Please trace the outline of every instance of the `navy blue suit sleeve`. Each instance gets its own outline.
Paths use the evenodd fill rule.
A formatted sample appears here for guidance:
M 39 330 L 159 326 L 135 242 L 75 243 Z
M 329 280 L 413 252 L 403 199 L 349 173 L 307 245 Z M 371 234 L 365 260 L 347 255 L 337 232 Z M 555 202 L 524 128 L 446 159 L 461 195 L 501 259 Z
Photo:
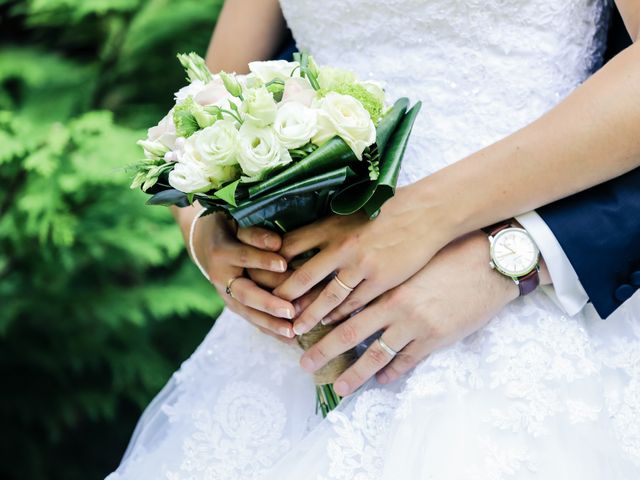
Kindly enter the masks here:
M 568 257 L 592 303 L 601 317 L 606 318 L 640 287 L 640 167 L 620 177 L 536 210 L 553 232 Z

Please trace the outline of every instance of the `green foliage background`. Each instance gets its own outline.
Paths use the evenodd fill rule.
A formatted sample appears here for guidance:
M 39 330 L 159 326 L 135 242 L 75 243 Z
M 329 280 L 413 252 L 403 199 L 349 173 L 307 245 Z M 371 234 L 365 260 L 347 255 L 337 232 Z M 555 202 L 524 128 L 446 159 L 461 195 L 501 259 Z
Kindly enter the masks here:
M 100 480 L 116 466 L 141 409 L 166 381 L 171 373 L 205 335 L 222 304 L 186 257 L 181 237 L 166 209 L 144 206 L 144 194 L 128 190 L 128 173 L 123 169 L 141 154 L 134 142 L 171 107 L 172 93 L 184 83 L 184 74 L 174 56 L 179 50 L 203 53 L 223 0 L 0 0 L 0 426 L 0 479 Z

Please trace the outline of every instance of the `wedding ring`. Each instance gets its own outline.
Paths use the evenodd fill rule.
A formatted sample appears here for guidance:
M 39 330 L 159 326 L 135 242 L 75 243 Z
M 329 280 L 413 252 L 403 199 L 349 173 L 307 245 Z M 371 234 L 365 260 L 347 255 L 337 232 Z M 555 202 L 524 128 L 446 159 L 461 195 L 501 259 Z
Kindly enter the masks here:
M 233 294 L 231 290 L 232 284 L 238 279 L 243 277 L 241 276 L 237 276 L 230 278 L 227 282 L 225 292 L 227 294 L 232 298 L 234 298 Z
M 392 357 L 395 357 L 398 353 L 397 351 L 393 349 L 388 345 L 384 341 L 380 336 L 377 340 L 381 348 Z
M 335 281 L 339 284 L 338 285 L 349 292 L 352 292 L 354 289 L 354 287 L 351 287 L 346 284 L 342 281 L 340 279 L 337 274 L 334 277 Z

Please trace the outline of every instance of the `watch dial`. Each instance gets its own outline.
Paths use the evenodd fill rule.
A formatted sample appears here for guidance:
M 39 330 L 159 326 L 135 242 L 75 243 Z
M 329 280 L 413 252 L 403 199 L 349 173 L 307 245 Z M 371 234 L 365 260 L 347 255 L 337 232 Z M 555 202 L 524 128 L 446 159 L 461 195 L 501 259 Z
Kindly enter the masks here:
M 509 228 L 498 233 L 494 239 L 492 251 L 492 255 L 493 261 L 497 268 L 504 273 L 511 276 L 520 276 L 529 273 L 537 265 L 539 253 L 538 249 L 533 241 L 527 233 L 521 229 Z

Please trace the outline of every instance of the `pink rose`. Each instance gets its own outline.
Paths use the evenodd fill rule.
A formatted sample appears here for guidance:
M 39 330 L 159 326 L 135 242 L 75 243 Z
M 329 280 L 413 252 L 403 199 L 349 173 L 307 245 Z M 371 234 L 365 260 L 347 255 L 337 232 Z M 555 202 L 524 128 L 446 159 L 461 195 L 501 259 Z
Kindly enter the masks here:
M 209 82 L 194 96 L 194 100 L 199 104 L 203 106 L 214 105 L 218 104 L 223 101 L 232 98 L 230 94 L 226 89 L 220 77 L 215 75 L 214 79 Z
M 282 99 L 282 103 L 293 101 L 304 105 L 310 107 L 313 101 L 316 97 L 316 91 L 314 90 L 306 79 L 299 77 L 294 77 L 286 80 Z

